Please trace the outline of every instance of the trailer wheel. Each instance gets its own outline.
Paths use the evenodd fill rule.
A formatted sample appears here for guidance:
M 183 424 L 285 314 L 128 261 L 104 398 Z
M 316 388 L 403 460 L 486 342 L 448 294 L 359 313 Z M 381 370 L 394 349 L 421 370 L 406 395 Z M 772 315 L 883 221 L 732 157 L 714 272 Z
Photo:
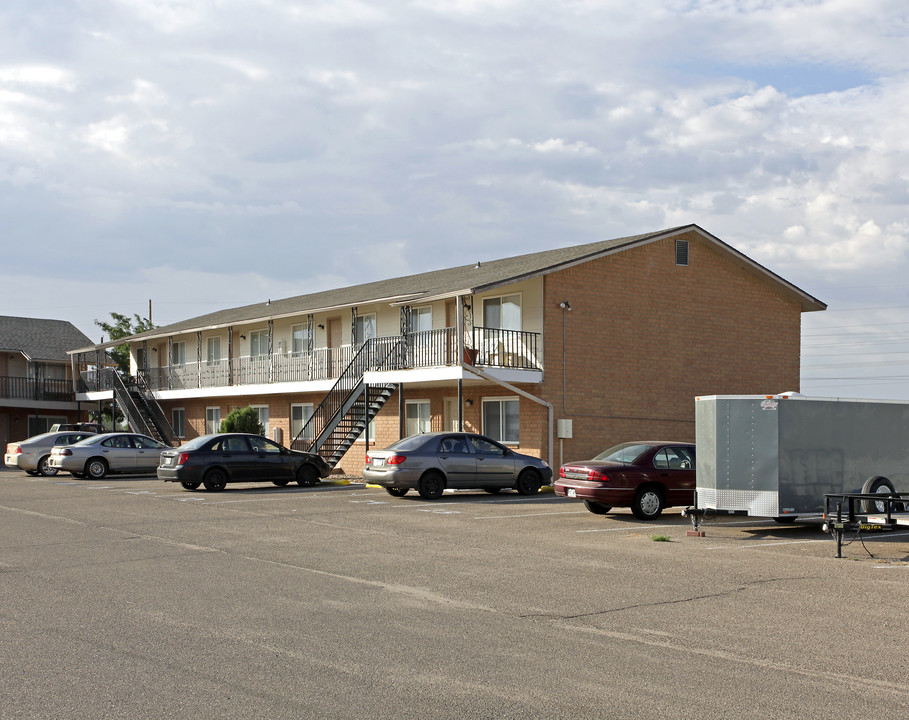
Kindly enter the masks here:
M 894 493 L 895 489 L 892 483 L 888 478 L 880 476 L 875 476 L 868 479 L 865 483 L 862 489 L 862 494 L 887 494 Z M 886 513 L 888 503 L 884 501 L 865 500 L 863 503 L 863 510 L 867 513 Z M 894 510 L 902 510 L 902 503 L 894 504 Z

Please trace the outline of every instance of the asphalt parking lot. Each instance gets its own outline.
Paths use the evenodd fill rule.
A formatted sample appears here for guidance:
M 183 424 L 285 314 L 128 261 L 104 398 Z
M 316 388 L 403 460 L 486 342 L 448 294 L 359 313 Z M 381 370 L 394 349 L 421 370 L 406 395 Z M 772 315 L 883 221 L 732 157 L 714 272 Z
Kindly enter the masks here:
M 909 532 L 867 536 L 844 547 L 846 559 L 835 559 L 835 543 L 815 527 L 787 526 L 746 518 L 725 518 L 705 523 L 706 538 L 688 538 L 689 522 L 672 510 L 655 523 L 640 523 L 627 510 L 603 517 L 589 514 L 581 504 L 544 493 L 534 497 L 458 492 L 429 503 L 412 494 L 400 499 L 358 483 L 307 488 L 230 484 L 224 493 L 191 492 L 152 477 L 109 477 L 99 481 L 37 477 L 0 469 L 0 687 L 3 718 L 734 718 L 904 717 L 909 695 L 905 640 L 909 569 Z

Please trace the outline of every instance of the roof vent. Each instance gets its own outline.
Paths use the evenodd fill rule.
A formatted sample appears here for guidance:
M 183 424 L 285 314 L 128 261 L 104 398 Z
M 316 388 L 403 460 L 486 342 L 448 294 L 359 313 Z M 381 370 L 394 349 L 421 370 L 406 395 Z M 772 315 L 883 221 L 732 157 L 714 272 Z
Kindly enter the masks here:
M 689 266 L 689 242 L 686 240 L 676 240 L 676 265 L 681 266 Z

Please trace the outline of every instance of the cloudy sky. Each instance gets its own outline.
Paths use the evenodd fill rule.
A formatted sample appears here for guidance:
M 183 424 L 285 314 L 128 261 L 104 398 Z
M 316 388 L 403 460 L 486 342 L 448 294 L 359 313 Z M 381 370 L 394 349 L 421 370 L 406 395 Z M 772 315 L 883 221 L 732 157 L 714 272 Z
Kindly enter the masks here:
M 904 0 L 419 0 L 395 2 L 259 0 L 5 0 L 0 6 L 0 314 L 69 319 L 95 340 L 103 333 L 92 323 L 113 311 L 146 316 L 151 298 L 154 323 L 164 324 L 222 308 L 452 265 L 696 223 L 830 305 L 803 320 L 803 393 L 909 399 L 909 8 Z

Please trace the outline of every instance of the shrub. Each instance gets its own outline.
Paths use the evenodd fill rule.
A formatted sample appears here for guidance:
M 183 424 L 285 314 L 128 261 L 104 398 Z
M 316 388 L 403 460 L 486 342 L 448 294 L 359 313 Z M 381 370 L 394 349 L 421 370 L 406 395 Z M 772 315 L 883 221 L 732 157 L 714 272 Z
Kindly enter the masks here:
M 257 411 L 249 405 L 245 408 L 236 408 L 229 413 L 222 421 L 220 427 L 220 432 L 232 432 L 251 433 L 260 435 L 264 435 L 265 430 L 259 420 Z

